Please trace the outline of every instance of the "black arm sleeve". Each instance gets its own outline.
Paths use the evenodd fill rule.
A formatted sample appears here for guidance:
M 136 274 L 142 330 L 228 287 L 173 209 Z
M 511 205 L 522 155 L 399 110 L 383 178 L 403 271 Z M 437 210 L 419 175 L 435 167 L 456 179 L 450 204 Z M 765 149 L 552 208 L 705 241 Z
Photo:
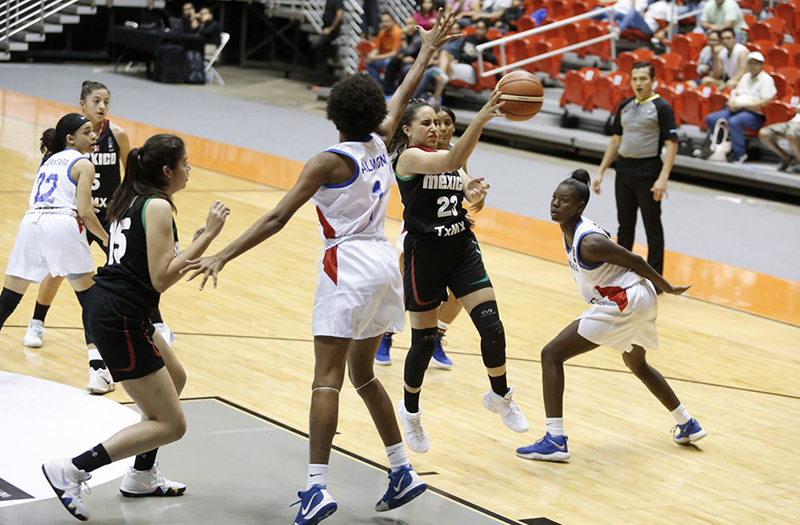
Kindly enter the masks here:
M 657 108 L 660 132 L 660 137 L 659 142 L 662 143 L 671 139 L 677 139 L 677 127 L 673 109 L 663 98 L 659 98 L 654 101 Z

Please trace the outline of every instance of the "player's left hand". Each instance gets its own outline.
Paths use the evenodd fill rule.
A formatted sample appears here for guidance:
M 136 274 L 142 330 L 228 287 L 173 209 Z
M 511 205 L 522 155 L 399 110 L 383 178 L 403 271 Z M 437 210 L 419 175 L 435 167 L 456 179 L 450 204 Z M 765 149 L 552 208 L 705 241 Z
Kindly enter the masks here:
M 224 260 L 218 254 L 215 255 L 187 261 L 187 266 L 183 269 L 181 273 L 186 273 L 195 270 L 187 279 L 189 282 L 202 273 L 203 278 L 198 289 L 202 291 L 210 276 L 213 280 L 214 289 L 217 287 L 217 277 L 219 272 L 224 268 L 225 264 Z
M 676 286 L 674 285 L 670 288 L 672 289 L 664 290 L 668 293 L 674 295 L 680 295 L 687 291 L 691 286 L 692 285 L 680 286 Z
M 650 191 L 653 193 L 653 199 L 657 202 L 661 201 L 668 196 L 667 189 L 668 180 L 661 180 L 660 178 L 656 180 Z
M 484 201 L 488 190 L 490 189 L 490 185 L 486 184 L 486 185 L 483 184 L 484 178 L 477 178 L 471 180 L 464 191 L 468 201 L 476 206 L 479 202 Z

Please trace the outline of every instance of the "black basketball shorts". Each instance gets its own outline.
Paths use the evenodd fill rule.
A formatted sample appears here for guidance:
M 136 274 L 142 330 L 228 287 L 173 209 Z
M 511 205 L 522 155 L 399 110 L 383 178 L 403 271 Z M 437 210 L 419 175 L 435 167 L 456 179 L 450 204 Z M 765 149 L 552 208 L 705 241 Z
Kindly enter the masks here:
M 139 312 L 112 292 L 95 285 L 90 289 L 84 302 L 83 315 L 84 326 L 89 336 L 98 349 L 115 382 L 144 377 L 164 367 L 165 363 L 154 342 L 153 337 L 155 330 L 146 313 Z
M 447 288 L 458 298 L 481 289 L 491 287 L 491 282 L 484 266 L 479 245 L 472 231 L 470 230 L 452 237 L 441 237 L 407 234 L 404 245 L 404 288 L 406 311 L 429 311 L 439 306 L 448 297 Z

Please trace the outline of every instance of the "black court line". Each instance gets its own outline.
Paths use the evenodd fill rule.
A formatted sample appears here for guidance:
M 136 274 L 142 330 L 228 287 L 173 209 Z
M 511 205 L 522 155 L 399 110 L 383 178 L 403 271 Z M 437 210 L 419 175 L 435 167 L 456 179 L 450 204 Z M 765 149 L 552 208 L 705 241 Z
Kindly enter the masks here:
M 713 387 L 737 391 L 767 395 L 791 399 L 800 400 L 800 395 L 795 395 L 723 384 L 669 376 L 664 376 L 666 380 Z M 182 332 L 173 332 L 177 335 L 192 336 L 213 337 L 256 340 L 313 343 L 313 339 L 290 338 L 269 336 L 262 336 L 227 334 L 194 333 Z M 625 374 L 631 374 L 631 371 L 603 367 L 570 363 L 564 363 L 565 367 Z M 539 359 L 506 356 L 508 361 L 528 363 L 542 363 Z M 461 352 L 448 350 L 449 354 L 471 357 L 482 357 L 477 353 Z M 83 328 L 54 326 L 47 328 L 65 330 L 83 330 Z M 11 328 L 27 328 L 27 325 L 5 325 Z
M 432 486 L 428 485 L 428 490 L 480 513 L 504 523 L 512 525 L 519 525 L 520 522 L 499 514 L 484 507 Z M 204 398 L 192 398 L 188 400 L 212 399 L 222 403 L 302 437 L 308 439 L 308 434 L 287 424 L 267 416 L 218 396 Z M 333 444 L 332 449 L 349 457 L 363 463 L 383 471 L 388 471 L 390 468 L 339 446 Z

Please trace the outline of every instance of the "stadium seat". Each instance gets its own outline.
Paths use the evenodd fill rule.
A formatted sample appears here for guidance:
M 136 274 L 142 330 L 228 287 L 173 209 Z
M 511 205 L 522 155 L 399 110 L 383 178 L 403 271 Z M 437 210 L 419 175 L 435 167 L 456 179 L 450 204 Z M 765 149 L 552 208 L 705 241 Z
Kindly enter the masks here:
M 638 61 L 648 61 L 654 57 L 655 53 L 651 49 L 647 48 L 636 49 L 632 52 Z
M 556 21 L 572 17 L 572 9 L 570 4 L 565 0 L 552 0 L 549 2 L 548 13 L 548 19 L 551 21 Z
M 765 126 L 777 123 L 786 122 L 792 119 L 796 113 L 796 108 L 791 107 L 789 104 L 779 101 L 772 101 L 764 108 L 764 112 L 766 119 L 764 125 Z
M 773 9 L 773 13 L 775 16 L 784 20 L 787 27 L 792 27 L 796 28 L 800 27 L 800 12 L 796 6 L 788 2 L 778 2 Z
M 752 28 L 753 24 L 757 23 L 759 18 L 755 15 L 751 13 L 743 13 L 743 18 L 745 22 L 749 28 Z
M 362 40 L 358 45 L 354 46 L 355 50 L 359 52 L 359 61 L 358 70 L 363 71 L 366 67 L 365 60 L 365 56 L 371 52 L 375 47 L 374 41 Z
M 770 76 L 772 76 L 775 86 L 777 92 L 776 96 L 779 100 L 783 98 L 787 95 L 791 95 L 793 92 L 793 88 L 788 82 L 786 78 L 782 75 L 778 73 L 774 73 Z
M 771 17 L 773 18 L 768 18 L 762 21 L 763 24 L 767 26 L 779 45 L 780 44 L 783 43 L 784 38 L 784 34 L 786 26 L 786 22 L 783 18 Z
M 638 61 L 637 57 L 635 56 L 633 52 L 622 52 L 617 56 L 616 62 L 618 70 L 626 73 L 630 73 L 632 68 L 633 64 Z
M 770 50 L 776 48 L 776 43 L 772 40 L 766 39 L 762 39 L 749 42 L 745 43 L 745 46 L 752 51 L 759 51 L 766 56 Z
M 593 93 L 591 93 L 585 108 L 590 111 L 596 108 L 604 109 L 613 112 L 623 97 L 623 90 L 626 86 L 629 88 L 630 77 L 627 72 L 619 71 L 597 79 Z
M 791 86 L 792 92 L 791 94 L 800 94 L 800 69 L 793 67 L 786 67 L 778 69 L 777 73 L 786 79 L 788 86 Z
M 730 91 L 726 91 L 720 92 L 718 91 L 710 95 L 708 99 L 708 109 L 710 113 L 722 110 L 725 106 L 729 98 Z
M 607 40 L 586 47 L 586 53 L 597 56 L 604 61 L 610 60 L 611 56 L 611 42 Z M 597 37 L 607 35 L 608 31 L 605 27 L 599 24 L 592 24 L 587 27 L 586 32 L 586 36 L 587 40 L 597 38 Z
M 676 123 L 679 127 L 681 123 L 680 116 L 680 98 L 676 93 L 674 87 L 661 82 L 655 90 L 672 108 L 675 116 Z
M 651 61 L 656 69 L 656 77 L 661 79 L 668 83 L 670 83 L 679 78 L 681 74 L 681 64 L 683 60 L 682 56 L 676 53 L 666 53 L 656 57 Z M 660 67 L 662 71 L 658 71 Z
M 761 12 L 763 8 L 763 0 L 740 0 L 739 5 L 742 10 L 747 10 L 757 15 L 757 14 Z
M 585 106 L 596 80 L 600 77 L 600 72 L 599 68 L 587 67 L 577 71 L 573 70 L 567 71 L 564 81 L 564 91 L 560 103 L 561 108 L 567 104 L 576 104 L 581 106 Z
M 685 81 L 691 81 L 698 80 L 700 76 L 697 72 L 698 63 L 692 61 L 684 62 L 681 67 L 682 71 L 682 79 Z
M 772 42 L 776 42 L 777 40 L 770 27 L 766 24 L 762 22 L 758 22 L 749 27 L 751 28 L 749 30 L 750 41 L 768 40 Z
M 697 89 L 684 91 L 681 97 L 680 107 L 682 123 L 699 126 L 701 130 L 706 131 L 705 118 L 709 112 L 709 96 L 718 91 L 716 87 L 705 85 Z
M 558 78 L 560 74 L 560 70 L 564 59 L 564 55 L 560 54 L 544 60 L 537 61 L 532 64 L 535 70 L 545 72 L 552 78 Z M 557 37 L 546 40 L 540 40 L 534 44 L 535 55 L 538 55 L 567 46 L 566 40 L 562 37 Z
M 790 60 L 788 65 L 793 67 L 800 68 L 800 43 L 796 42 L 797 43 L 785 43 L 782 47 L 789 53 Z
M 783 102 L 796 110 L 800 105 L 800 94 L 795 94 L 786 97 L 781 101 Z
M 775 47 L 768 50 L 765 57 L 767 63 L 777 69 L 790 65 L 790 56 L 788 50 L 783 47 Z
M 699 56 L 700 51 L 707 45 L 707 42 L 705 34 L 691 32 L 684 35 L 686 37 L 690 40 L 691 44 L 694 49 L 695 57 Z

